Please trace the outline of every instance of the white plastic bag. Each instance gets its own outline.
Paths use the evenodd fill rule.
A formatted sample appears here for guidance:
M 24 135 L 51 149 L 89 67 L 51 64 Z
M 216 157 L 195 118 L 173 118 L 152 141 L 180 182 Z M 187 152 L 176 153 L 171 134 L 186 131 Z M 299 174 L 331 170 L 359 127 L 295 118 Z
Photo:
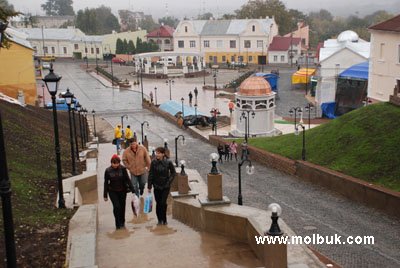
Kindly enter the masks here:
M 134 216 L 139 217 L 140 209 L 140 200 L 135 193 L 134 195 L 133 193 L 133 199 L 132 197 L 131 205 Z

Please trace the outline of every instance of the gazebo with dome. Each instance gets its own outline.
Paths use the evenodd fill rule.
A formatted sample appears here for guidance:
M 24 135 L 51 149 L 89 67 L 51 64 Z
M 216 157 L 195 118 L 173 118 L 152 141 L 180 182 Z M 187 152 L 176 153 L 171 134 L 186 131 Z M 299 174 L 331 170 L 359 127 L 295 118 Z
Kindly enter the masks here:
M 235 111 L 236 127 L 230 134 L 237 137 L 243 137 L 245 134 L 245 122 L 244 118 L 241 118 L 244 112 L 246 116 L 248 115 L 247 111 L 251 111 L 249 114 L 249 137 L 260 136 L 271 136 L 275 135 L 276 131 L 274 127 L 274 120 L 276 103 L 275 102 L 275 92 L 273 92 L 269 83 L 262 77 L 251 76 L 241 83 L 239 92 L 235 93 L 235 103 L 236 107 Z M 254 110 L 254 119 L 252 114 Z

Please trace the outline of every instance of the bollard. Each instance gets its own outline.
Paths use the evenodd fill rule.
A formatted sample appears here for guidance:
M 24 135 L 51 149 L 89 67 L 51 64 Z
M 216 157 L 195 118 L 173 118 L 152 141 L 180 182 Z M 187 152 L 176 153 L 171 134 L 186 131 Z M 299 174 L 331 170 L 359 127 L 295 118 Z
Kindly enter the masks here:
M 183 174 L 177 174 L 178 188 L 178 193 L 181 194 L 188 194 L 190 189 L 189 187 L 188 178 L 187 174 L 181 175 Z
M 223 200 L 222 187 L 222 174 L 214 174 L 208 173 L 210 174 L 207 174 L 208 197 L 208 200 L 211 201 L 219 201 Z

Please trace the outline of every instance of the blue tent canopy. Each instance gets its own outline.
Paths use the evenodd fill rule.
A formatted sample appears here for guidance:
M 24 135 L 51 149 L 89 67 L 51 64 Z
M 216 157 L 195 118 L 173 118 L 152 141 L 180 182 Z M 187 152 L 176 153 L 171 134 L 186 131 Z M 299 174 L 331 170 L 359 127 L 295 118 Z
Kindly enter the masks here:
M 268 81 L 270 85 L 272 90 L 275 92 L 279 91 L 278 90 L 278 82 L 279 76 L 277 74 L 271 73 L 255 73 L 254 75 L 258 77 L 264 77 L 264 79 Z
M 368 80 L 369 65 L 368 61 L 367 61 L 352 66 L 345 70 L 339 74 L 339 77 L 345 79 L 353 79 Z
M 160 109 L 174 116 L 178 113 L 181 112 L 182 112 L 182 103 L 173 100 L 162 103 L 159 107 Z M 184 105 L 184 116 L 193 115 L 195 115 L 195 111 L 194 106 L 190 106 Z M 205 115 L 198 110 L 197 110 L 197 115 Z

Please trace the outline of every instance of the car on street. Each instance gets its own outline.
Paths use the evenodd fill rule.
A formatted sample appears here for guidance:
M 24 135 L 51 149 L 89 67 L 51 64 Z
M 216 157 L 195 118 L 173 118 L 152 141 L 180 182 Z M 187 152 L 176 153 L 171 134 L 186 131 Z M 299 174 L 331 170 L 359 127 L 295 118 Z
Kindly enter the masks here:
M 235 61 L 231 62 L 231 66 L 234 67 L 245 67 L 248 65 L 244 62 L 233 62 Z
M 183 119 L 183 124 L 185 127 L 192 126 L 200 125 L 203 127 L 205 127 L 209 125 L 210 123 L 210 118 L 206 116 L 202 115 L 188 115 L 190 116 L 185 116 Z
M 51 67 L 51 62 L 43 61 L 42 62 L 42 68 L 45 69 L 50 69 Z
M 65 98 L 57 98 L 56 101 L 56 110 L 59 111 L 68 111 L 68 106 L 66 102 Z M 45 106 L 45 109 L 52 109 L 53 105 L 52 106 L 52 102 L 47 102 Z M 78 103 L 77 99 L 74 99 L 73 102 L 75 104 L 75 108 Z
M 112 60 L 113 63 L 121 64 L 125 64 L 126 62 L 126 61 L 120 58 L 116 57 L 112 58 Z

